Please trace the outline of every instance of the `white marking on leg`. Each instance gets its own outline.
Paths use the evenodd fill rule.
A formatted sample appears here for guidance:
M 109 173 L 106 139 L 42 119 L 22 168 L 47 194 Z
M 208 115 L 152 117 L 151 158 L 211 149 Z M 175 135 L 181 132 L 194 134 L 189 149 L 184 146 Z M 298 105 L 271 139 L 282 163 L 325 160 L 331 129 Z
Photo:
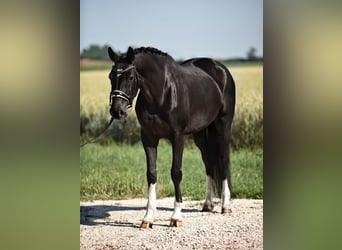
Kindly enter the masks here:
M 231 197 L 231 195 L 228 185 L 228 180 L 226 179 L 224 179 L 222 183 L 222 192 L 221 196 L 222 202 L 222 208 L 228 208 L 229 206 L 230 201 Z
M 148 191 L 148 199 L 147 208 L 145 216 L 143 220 L 149 222 L 153 222 L 153 215 L 156 210 L 156 184 L 150 184 Z
M 214 182 L 210 176 L 206 176 L 206 196 L 204 204 L 209 206 L 213 206 L 214 190 Z
M 183 203 L 181 202 L 179 202 L 175 201 L 174 204 L 174 211 L 171 217 L 171 219 L 179 220 L 182 219 L 182 213 L 181 211 L 183 207 Z

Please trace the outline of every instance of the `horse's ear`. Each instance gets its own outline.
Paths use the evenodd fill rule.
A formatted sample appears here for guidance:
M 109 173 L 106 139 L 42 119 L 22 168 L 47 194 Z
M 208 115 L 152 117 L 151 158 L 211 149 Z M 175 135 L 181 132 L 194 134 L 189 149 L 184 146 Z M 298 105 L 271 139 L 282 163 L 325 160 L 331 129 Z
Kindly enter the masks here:
M 119 57 L 112 49 L 111 47 L 108 47 L 108 54 L 111 60 L 115 63 L 118 61 Z
M 134 51 L 132 47 L 130 46 L 127 51 L 126 57 L 127 55 L 127 59 L 131 64 L 133 62 L 134 58 Z

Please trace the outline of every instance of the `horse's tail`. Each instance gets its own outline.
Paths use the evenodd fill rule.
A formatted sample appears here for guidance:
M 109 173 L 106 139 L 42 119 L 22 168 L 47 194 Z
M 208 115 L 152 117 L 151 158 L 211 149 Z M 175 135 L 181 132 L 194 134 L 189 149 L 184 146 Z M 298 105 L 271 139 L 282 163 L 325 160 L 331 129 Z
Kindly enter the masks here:
M 220 158 L 220 153 L 218 133 L 216 127 L 214 123 L 213 123 L 208 127 L 207 132 L 208 148 L 207 153 L 208 151 L 208 162 L 211 169 L 212 176 L 211 176 L 213 179 L 215 184 L 215 188 L 217 196 L 219 197 L 221 196 L 222 188 L 222 183 L 225 178 L 228 178 L 228 186 L 231 193 L 233 196 L 233 193 L 230 176 L 230 172 L 229 165 L 227 166 L 219 162 L 221 157 Z M 223 176 L 225 172 L 227 172 L 227 176 Z M 228 168 L 226 171 L 221 168 Z

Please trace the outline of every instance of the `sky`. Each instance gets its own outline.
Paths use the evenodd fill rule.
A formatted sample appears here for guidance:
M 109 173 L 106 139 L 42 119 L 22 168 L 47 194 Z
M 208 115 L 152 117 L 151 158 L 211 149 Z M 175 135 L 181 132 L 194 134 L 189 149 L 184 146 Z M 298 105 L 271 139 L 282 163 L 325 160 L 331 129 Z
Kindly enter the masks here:
M 255 47 L 257 56 L 263 56 L 263 0 L 257 0 L 143 0 L 101 0 L 97 1 L 91 0 L 80 0 L 80 52 L 91 44 L 110 45 L 115 51 L 126 52 L 129 46 L 137 47 L 146 46 L 154 47 L 168 53 L 176 59 L 187 59 L 193 57 L 207 57 L 222 58 L 245 57 L 249 47 Z

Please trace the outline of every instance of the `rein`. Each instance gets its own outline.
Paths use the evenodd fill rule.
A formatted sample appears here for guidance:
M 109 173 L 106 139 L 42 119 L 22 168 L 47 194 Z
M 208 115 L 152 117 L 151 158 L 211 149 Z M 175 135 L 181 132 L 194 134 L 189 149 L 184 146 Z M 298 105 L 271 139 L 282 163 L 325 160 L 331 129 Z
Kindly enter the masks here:
M 105 127 L 96 137 L 89 141 L 85 141 L 87 142 L 81 144 L 80 147 L 82 147 L 88 144 L 93 143 L 99 142 L 102 141 L 100 138 L 104 133 L 110 126 L 112 123 L 114 119 L 112 116 L 111 119 L 107 125 Z M 105 139 L 107 139 L 106 137 Z

